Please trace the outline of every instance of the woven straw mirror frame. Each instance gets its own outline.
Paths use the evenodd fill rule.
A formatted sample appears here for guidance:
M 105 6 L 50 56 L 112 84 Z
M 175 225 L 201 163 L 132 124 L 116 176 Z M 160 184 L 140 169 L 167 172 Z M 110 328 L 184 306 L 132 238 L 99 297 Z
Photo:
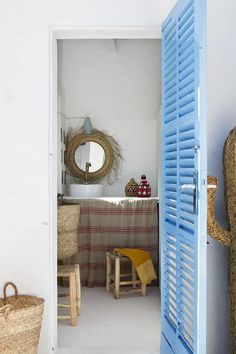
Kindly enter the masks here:
M 75 158 L 76 149 L 82 144 L 89 142 L 94 142 L 98 144 L 103 148 L 105 155 L 105 161 L 102 167 L 98 170 L 94 172 L 90 172 L 87 174 L 87 178 L 89 182 L 98 181 L 105 177 L 109 172 L 112 167 L 113 163 L 113 152 L 112 147 L 108 140 L 105 139 L 103 135 L 98 132 L 91 134 L 86 134 L 80 133 L 75 136 L 67 143 L 66 152 L 66 164 L 68 168 L 73 176 L 78 178 L 82 181 L 86 180 L 86 172 L 81 169 L 76 163 Z

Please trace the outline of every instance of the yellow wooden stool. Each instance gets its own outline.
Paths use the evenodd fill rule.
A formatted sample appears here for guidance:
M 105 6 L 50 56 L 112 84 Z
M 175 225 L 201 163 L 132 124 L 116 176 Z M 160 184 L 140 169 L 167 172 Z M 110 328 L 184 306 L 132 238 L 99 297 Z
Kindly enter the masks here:
M 81 292 L 80 277 L 80 269 L 78 264 L 74 264 L 76 265 L 64 265 L 58 266 L 57 278 L 58 277 L 63 277 L 61 278 L 68 277 L 69 279 L 69 295 L 67 294 L 59 294 L 59 297 L 69 297 L 69 304 L 64 304 L 58 303 L 58 308 L 70 308 L 70 315 L 66 315 L 64 316 L 58 315 L 57 319 L 70 319 L 71 323 L 71 326 L 77 326 L 77 317 L 80 313 Z
M 143 285 L 140 280 L 137 280 L 137 273 L 135 268 L 132 263 L 132 273 L 121 273 L 121 262 L 131 262 L 130 259 L 122 255 L 111 252 L 107 252 L 106 255 L 106 287 L 107 291 L 113 290 L 115 299 L 119 298 L 120 294 L 141 293 L 144 297 L 146 294 L 146 285 Z M 119 291 L 121 286 L 126 286 L 131 285 L 134 289 L 127 289 L 123 291 Z M 125 278 L 127 277 L 131 277 L 131 280 L 121 281 L 121 278 Z

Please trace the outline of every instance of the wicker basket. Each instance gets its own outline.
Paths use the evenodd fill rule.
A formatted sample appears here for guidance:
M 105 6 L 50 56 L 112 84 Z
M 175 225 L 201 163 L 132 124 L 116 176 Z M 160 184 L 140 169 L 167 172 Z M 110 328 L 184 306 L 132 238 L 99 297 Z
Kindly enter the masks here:
M 72 256 L 78 252 L 78 231 L 79 227 L 80 205 L 78 204 L 70 204 L 66 205 L 62 205 L 58 207 L 58 219 L 57 234 L 58 238 L 57 239 L 57 257 L 59 261 Z
M 0 298 L 0 354 L 36 354 L 38 346 L 40 332 L 43 313 L 44 305 L 44 299 L 33 296 L 19 295 L 16 285 L 11 282 L 7 282 L 4 287 L 4 298 Z M 9 284 L 14 288 L 15 292 L 14 296 L 7 297 L 6 291 Z

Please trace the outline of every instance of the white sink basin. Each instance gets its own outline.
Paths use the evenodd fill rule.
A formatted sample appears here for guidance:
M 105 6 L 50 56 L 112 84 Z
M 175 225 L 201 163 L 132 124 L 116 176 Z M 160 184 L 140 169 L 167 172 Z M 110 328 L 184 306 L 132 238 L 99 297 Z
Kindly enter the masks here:
M 103 193 L 103 185 L 101 184 L 70 184 L 69 187 L 69 196 L 72 197 L 90 198 L 101 197 Z

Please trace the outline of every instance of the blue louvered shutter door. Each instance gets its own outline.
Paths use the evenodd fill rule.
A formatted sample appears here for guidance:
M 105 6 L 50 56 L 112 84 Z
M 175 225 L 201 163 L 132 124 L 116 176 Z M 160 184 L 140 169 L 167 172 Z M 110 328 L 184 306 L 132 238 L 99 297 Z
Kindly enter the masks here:
M 161 294 L 162 307 L 161 320 L 161 354 L 187 354 L 191 353 L 206 354 L 206 217 L 207 213 L 206 166 L 206 116 L 205 112 L 206 86 L 206 65 L 205 61 L 206 51 L 206 13 L 204 0 L 179 0 L 163 25 L 162 48 L 163 92 L 162 115 L 162 188 L 161 221 Z

